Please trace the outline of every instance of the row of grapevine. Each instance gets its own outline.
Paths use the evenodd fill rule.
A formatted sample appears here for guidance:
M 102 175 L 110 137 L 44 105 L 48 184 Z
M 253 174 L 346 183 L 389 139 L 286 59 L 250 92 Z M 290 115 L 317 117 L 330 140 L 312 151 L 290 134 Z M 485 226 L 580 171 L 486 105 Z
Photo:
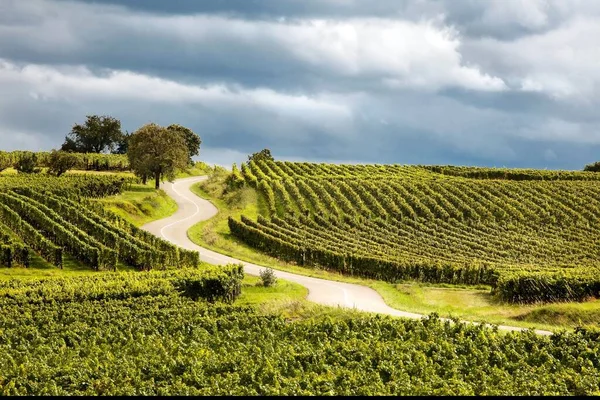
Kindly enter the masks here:
M 250 244 L 273 255 L 305 265 L 313 265 L 386 280 L 417 279 L 452 283 L 462 280 L 454 270 L 481 268 L 480 278 L 466 278 L 470 282 L 497 284 L 498 276 L 505 276 L 496 289 L 502 298 L 514 302 L 571 300 L 598 295 L 594 273 L 600 264 L 600 188 L 585 175 L 534 173 L 531 178 L 519 182 L 515 179 L 491 180 L 448 176 L 420 167 L 362 165 L 358 166 L 259 161 L 248 167 L 269 205 L 271 220 L 229 222 L 232 232 Z M 528 275 L 534 286 L 539 283 L 539 290 L 527 289 L 523 281 Z M 424 274 L 422 264 L 437 270 L 446 268 L 445 273 L 429 272 Z M 398 267 L 410 270 L 412 264 L 420 266 L 410 272 L 397 272 Z M 559 275 L 568 270 L 568 278 Z
M 25 245 L 16 241 L 8 235 L 2 232 L 7 232 L 7 227 L 0 222 L 0 265 L 7 267 L 11 267 L 15 265 L 19 266 L 28 267 L 31 261 L 31 250 Z
M 75 157 L 77 162 L 73 169 L 80 170 L 107 171 L 124 171 L 129 170 L 129 163 L 127 155 L 113 154 L 85 153 L 72 153 Z M 32 152 L 20 151 L 14 151 L 10 152 L 0 151 L 0 165 L 7 166 L 13 166 L 24 155 Z M 38 167 L 49 167 L 50 152 L 35 152 Z
M 529 331 L 502 333 L 494 327 L 441 320 L 434 314 L 419 320 L 402 319 L 349 313 L 342 318 L 311 317 L 290 319 L 283 315 L 267 314 L 254 307 L 201 301 L 195 298 L 230 301 L 238 295 L 242 276 L 240 267 L 233 266 L 206 271 L 187 271 L 114 274 L 72 279 L 64 278 L 30 282 L 12 280 L 0 283 L 0 323 L 3 339 L 0 343 L 0 395 L 167 396 L 179 395 L 292 396 L 433 396 L 448 395 L 469 396 L 506 395 L 587 396 L 600 394 L 600 331 L 582 328 L 545 337 Z

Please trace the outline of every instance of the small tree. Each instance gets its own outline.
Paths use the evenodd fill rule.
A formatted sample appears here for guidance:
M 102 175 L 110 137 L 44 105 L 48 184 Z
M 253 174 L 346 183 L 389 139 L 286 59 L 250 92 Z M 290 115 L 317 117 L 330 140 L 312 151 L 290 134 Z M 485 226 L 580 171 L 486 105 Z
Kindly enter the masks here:
M 16 162 L 15 163 L 14 168 L 20 173 L 37 173 L 41 171 L 37 166 L 37 156 L 35 153 L 27 151 L 20 154 Z
M 48 172 L 49 174 L 56 175 L 57 177 L 62 175 L 71 169 L 76 165 L 78 161 L 77 156 L 71 153 L 63 151 L 52 150 L 52 151 L 49 157 L 48 164 L 49 167 Z
M 269 149 L 266 148 L 260 151 L 261 152 L 254 153 L 250 156 L 248 156 L 248 160 L 251 161 L 255 161 L 255 162 L 263 160 L 264 161 L 270 160 L 273 161 L 274 159 Z
M 184 139 L 188 150 L 188 164 L 193 165 L 192 157 L 199 154 L 199 149 L 202 141 L 199 136 L 190 129 L 186 127 L 176 124 L 172 124 L 167 127 L 168 130 L 179 133 Z
M 84 125 L 76 124 L 72 127 L 72 131 L 65 137 L 65 141 L 60 150 L 71 152 L 92 153 L 101 153 L 107 150 L 114 150 L 116 143 L 122 138 L 121 125 L 119 120 L 109 116 L 88 115 Z
M 269 287 L 275 285 L 277 281 L 277 279 L 273 269 L 268 267 L 259 271 L 259 275 L 263 286 L 265 287 Z
M 186 169 L 188 160 L 188 149 L 182 136 L 176 132 L 165 128 L 153 123 L 141 127 L 131 135 L 128 141 L 128 149 L 127 154 L 131 169 L 139 176 L 143 178 L 152 175 L 155 179 L 155 187 L 157 190 L 160 186 L 160 181 L 165 177 L 170 180 L 174 179 L 175 172 L 179 169 Z

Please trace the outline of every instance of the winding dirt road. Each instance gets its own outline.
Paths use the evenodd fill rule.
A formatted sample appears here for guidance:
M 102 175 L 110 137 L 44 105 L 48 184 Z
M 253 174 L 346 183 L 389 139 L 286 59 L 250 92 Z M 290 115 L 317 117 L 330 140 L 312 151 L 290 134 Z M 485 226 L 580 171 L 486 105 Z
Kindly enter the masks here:
M 190 240 L 187 234 L 188 229 L 197 223 L 208 219 L 217 214 L 218 210 L 212 203 L 197 196 L 189 190 L 191 186 L 207 178 L 203 176 L 180 179 L 163 185 L 163 190 L 177 202 L 178 209 L 172 216 L 146 224 L 142 228 L 168 241 L 186 249 L 199 251 L 202 261 L 212 264 L 221 265 L 231 263 L 243 263 L 245 273 L 257 276 L 264 267 L 236 259 L 204 248 L 197 245 Z M 364 286 L 315 278 L 276 270 L 277 277 L 303 285 L 309 290 L 308 300 L 322 305 L 350 307 L 363 311 L 380 313 L 395 316 L 421 319 L 423 315 L 396 310 L 386 305 L 381 296 L 374 290 Z M 498 326 L 504 330 L 522 330 L 522 328 L 506 326 Z M 537 334 L 548 335 L 552 332 L 536 330 Z

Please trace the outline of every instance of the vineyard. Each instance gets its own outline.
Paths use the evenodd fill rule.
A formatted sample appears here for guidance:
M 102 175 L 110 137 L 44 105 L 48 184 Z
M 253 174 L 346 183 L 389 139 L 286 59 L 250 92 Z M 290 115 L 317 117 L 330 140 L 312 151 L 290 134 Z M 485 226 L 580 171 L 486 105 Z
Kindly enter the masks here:
M 442 322 L 434 315 L 422 320 L 394 319 L 390 317 L 349 314 L 335 319 L 325 316 L 289 321 L 281 316 L 261 313 L 251 306 L 230 304 L 238 295 L 242 273 L 239 265 L 212 269 L 109 274 L 78 278 L 59 278 L 36 281 L 13 281 L 0 283 L 0 371 L 0 394 L 6 395 L 423 395 L 598 395 L 600 390 L 600 332 L 582 330 L 545 337 L 529 332 L 501 333 L 490 327 Z
M 182 249 L 166 241 L 159 239 L 111 213 L 105 211 L 100 206 L 89 199 L 120 193 L 133 179 L 108 175 L 104 176 L 81 174 L 57 178 L 53 177 L 29 175 L 23 176 L 0 176 L 0 231 L 5 236 L 0 244 L 1 248 L 0 263 L 5 266 L 21 265 L 27 267 L 32 254 L 36 253 L 49 263 L 59 268 L 63 266 L 64 253 L 68 254 L 81 263 L 97 270 L 116 270 L 119 265 L 125 265 L 141 270 L 192 267 L 197 267 L 199 260 L 199 253 Z
M 72 153 L 75 157 L 77 162 L 72 169 L 81 170 L 108 171 L 125 171 L 129 170 L 129 162 L 126 155 L 116 154 L 86 153 Z M 2 169 L 16 164 L 21 156 L 32 153 L 25 151 L 16 151 L 8 152 L 0 151 L 0 165 Z M 37 167 L 48 167 L 50 159 L 50 152 L 35 152 L 36 161 Z
M 347 274 L 388 281 L 416 280 L 435 283 L 488 284 L 501 299 L 511 302 L 579 301 L 600 295 L 600 175 L 590 172 L 491 169 L 487 168 L 408 166 L 394 165 L 342 165 L 263 161 L 251 161 L 240 169 L 234 168 L 229 183 L 232 187 L 247 184 L 257 189 L 264 201 L 267 211 L 255 221 L 242 216 L 240 220 L 230 219 L 229 226 L 233 235 L 250 245 L 279 258 L 305 266 L 329 268 Z

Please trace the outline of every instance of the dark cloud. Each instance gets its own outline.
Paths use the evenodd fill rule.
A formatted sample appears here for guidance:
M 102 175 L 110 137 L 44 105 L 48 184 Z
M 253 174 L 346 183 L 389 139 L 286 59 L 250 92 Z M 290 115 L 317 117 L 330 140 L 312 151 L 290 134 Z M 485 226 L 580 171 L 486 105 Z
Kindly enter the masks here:
M 23 1 L 7 0 L 0 3 L 0 133 L 4 148 L 48 149 L 59 146 L 72 124 L 83 121 L 86 114 L 109 114 L 121 119 L 124 128 L 131 132 L 146 122 L 179 123 L 193 128 L 203 139 L 202 157 L 213 163 L 227 164 L 243 161 L 246 155 L 268 146 L 277 157 L 300 160 L 422 164 L 453 164 L 577 169 L 594 160 L 600 146 L 600 118 L 597 114 L 600 67 L 593 57 L 596 11 L 593 5 L 560 6 L 554 1 L 498 2 L 426 0 L 420 1 L 246 1 Z

